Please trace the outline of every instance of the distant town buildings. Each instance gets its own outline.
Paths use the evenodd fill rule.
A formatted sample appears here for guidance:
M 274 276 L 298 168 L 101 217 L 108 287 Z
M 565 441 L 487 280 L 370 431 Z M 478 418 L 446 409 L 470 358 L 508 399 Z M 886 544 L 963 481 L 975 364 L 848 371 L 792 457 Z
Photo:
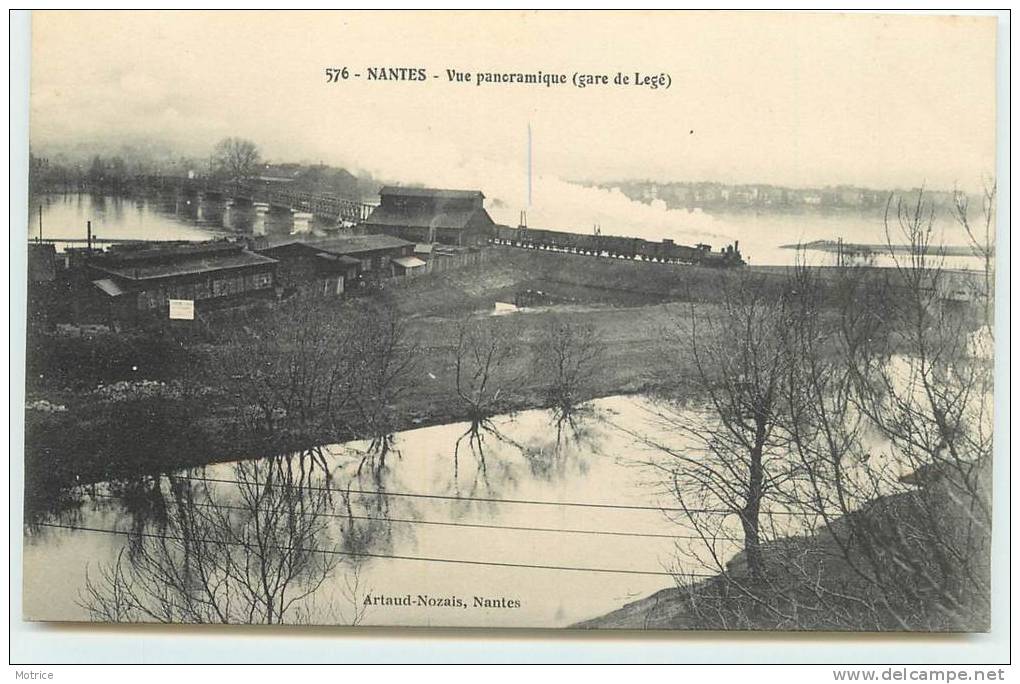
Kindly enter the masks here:
M 897 190 L 877 190 L 852 186 L 837 186 L 818 188 L 794 188 L 764 184 L 740 184 L 734 185 L 712 182 L 680 182 L 664 183 L 645 180 L 602 184 L 603 186 L 617 188 L 630 199 L 644 202 L 663 201 L 669 208 L 738 209 L 753 209 L 783 211 L 838 209 L 858 210 L 883 209 L 891 195 L 915 195 L 921 189 Z M 952 207 L 954 199 L 954 192 L 924 189 L 926 201 L 938 207 Z

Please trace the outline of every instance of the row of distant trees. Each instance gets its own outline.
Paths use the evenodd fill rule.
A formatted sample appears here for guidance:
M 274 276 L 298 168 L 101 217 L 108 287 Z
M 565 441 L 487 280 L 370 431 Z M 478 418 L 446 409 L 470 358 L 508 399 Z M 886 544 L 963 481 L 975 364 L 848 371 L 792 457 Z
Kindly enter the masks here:
M 239 137 L 227 137 L 220 140 L 211 150 L 207 158 L 162 158 L 157 161 L 143 154 L 102 156 L 97 154 L 81 164 L 30 155 L 30 186 L 33 192 L 94 190 L 113 193 L 130 192 L 139 177 L 155 175 L 182 176 L 194 175 L 212 178 L 223 182 L 243 184 L 264 176 L 267 168 L 282 174 L 299 189 L 310 192 L 320 192 L 355 198 L 374 193 L 380 185 L 369 176 L 359 177 L 343 169 L 323 165 L 281 164 L 267 165 L 258 145 L 251 140 Z
M 57 190 L 78 190 L 86 188 L 112 192 L 127 190 L 139 176 L 164 174 L 186 176 L 191 172 L 231 181 L 246 181 L 259 176 L 262 160 L 258 146 L 252 141 L 236 137 L 228 137 L 218 141 L 206 162 L 188 158 L 166 159 L 157 161 L 144 157 L 136 157 L 94 155 L 85 163 L 76 163 L 37 156 L 30 152 L 29 175 L 30 188 L 37 192 Z

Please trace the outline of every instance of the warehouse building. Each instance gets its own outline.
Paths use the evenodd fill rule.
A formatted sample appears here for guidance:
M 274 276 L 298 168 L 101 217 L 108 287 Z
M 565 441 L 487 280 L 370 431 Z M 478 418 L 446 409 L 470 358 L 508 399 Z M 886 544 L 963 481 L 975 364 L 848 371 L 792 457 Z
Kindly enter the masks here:
M 352 257 L 330 253 L 306 242 L 292 239 L 258 247 L 253 251 L 278 261 L 277 284 L 282 298 L 293 296 L 334 296 L 343 294 L 351 285 L 357 282 L 361 261 Z
M 384 234 L 419 243 L 439 243 L 462 246 L 481 246 L 487 244 L 493 232 L 494 222 L 483 207 L 484 195 L 479 191 L 474 191 L 400 187 L 388 186 L 380 190 L 380 204 L 364 222 L 366 232 Z
M 347 236 L 307 243 L 316 249 L 336 257 L 344 257 L 357 260 L 359 277 L 363 280 L 373 281 L 389 277 L 406 275 L 409 270 L 424 267 L 425 262 L 414 256 L 414 243 L 386 234 Z
M 193 301 L 196 310 L 238 305 L 254 300 L 275 298 L 277 260 L 248 251 L 241 244 L 224 241 L 199 243 L 177 243 L 154 246 L 145 243 L 111 247 L 105 252 L 92 257 L 88 265 L 94 287 L 111 306 L 111 313 L 122 316 L 131 313 L 151 313 L 166 317 L 170 299 Z

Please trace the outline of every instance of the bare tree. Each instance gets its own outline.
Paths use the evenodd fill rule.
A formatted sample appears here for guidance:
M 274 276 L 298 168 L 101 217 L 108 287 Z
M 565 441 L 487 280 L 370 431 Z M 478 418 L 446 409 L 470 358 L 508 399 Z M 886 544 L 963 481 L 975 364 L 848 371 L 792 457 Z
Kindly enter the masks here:
M 247 181 L 257 176 L 261 158 L 258 146 L 252 141 L 237 137 L 228 137 L 219 141 L 214 148 L 212 156 L 212 161 L 215 173 L 225 179 L 234 182 L 242 182 Z
M 700 312 L 692 307 L 689 331 L 680 320 L 673 344 L 689 352 L 694 367 L 693 387 L 682 378 L 679 402 L 687 399 L 692 392 L 706 403 L 695 421 L 668 410 L 660 414 L 678 433 L 693 441 L 689 448 L 667 450 L 674 458 L 671 476 L 675 493 L 708 543 L 723 535 L 719 522 L 728 514 L 738 517 L 742 533 L 744 557 L 751 580 L 762 583 L 767 572 L 761 550 L 763 538 L 762 509 L 769 496 L 777 493 L 794 474 L 781 448 L 785 443 L 780 412 L 781 387 L 788 370 L 783 340 L 789 322 L 784 298 L 752 276 L 743 275 L 725 286 L 725 295 L 720 306 Z M 723 565 L 712 550 L 717 565 Z
M 800 567 L 798 597 L 803 604 L 809 595 L 826 608 L 826 619 L 835 627 L 926 630 L 983 629 L 987 624 L 989 593 L 991 421 L 991 359 L 975 353 L 971 341 L 975 325 L 965 306 L 945 296 L 942 249 L 933 239 L 935 215 L 921 193 L 914 202 L 890 201 L 886 222 L 889 241 L 905 239 L 909 246 L 906 257 L 897 256 L 892 298 L 877 316 L 862 291 L 871 285 L 869 275 L 849 269 L 841 275 L 845 286 L 834 323 L 825 323 L 825 311 L 810 294 L 800 299 L 788 340 L 791 357 L 790 374 L 784 398 L 791 451 L 807 474 L 809 485 L 794 494 L 802 509 L 817 516 L 823 526 L 813 537 L 820 551 L 817 567 Z M 836 561 L 841 584 L 817 580 L 819 564 Z M 813 275 L 803 276 L 800 291 L 818 292 Z
M 983 189 L 980 225 L 975 227 L 970 217 L 969 197 L 965 192 L 958 190 L 954 191 L 954 219 L 966 232 L 973 255 L 981 261 L 983 268 L 983 290 L 976 294 L 983 301 L 985 322 L 990 327 L 993 322 L 992 294 L 994 285 L 995 227 L 995 214 L 997 194 L 997 183 L 993 180 L 985 183 Z
M 914 592 L 927 592 L 926 604 L 948 621 L 937 620 L 936 626 L 980 623 L 989 598 L 989 547 L 992 510 L 990 487 L 992 452 L 992 350 L 973 343 L 977 327 L 965 304 L 945 296 L 943 250 L 934 240 L 934 213 L 927 207 L 922 193 L 912 205 L 897 201 L 895 226 L 887 214 L 887 232 L 898 231 L 911 247 L 909 257 L 895 262 L 902 292 L 893 311 L 893 332 L 888 350 L 881 350 L 874 362 L 863 365 L 857 399 L 861 410 L 888 441 L 896 480 L 915 489 L 901 500 L 899 534 L 890 553 L 911 569 L 899 586 L 909 581 Z M 992 293 L 988 290 L 986 308 L 991 306 Z
M 470 423 L 468 431 L 457 441 L 454 455 L 455 471 L 458 466 L 460 444 L 466 437 L 481 466 L 484 470 L 483 431 L 499 435 L 489 419 L 510 406 L 509 400 L 514 391 L 522 384 L 524 378 L 514 374 L 513 363 L 523 352 L 511 324 L 503 320 L 465 318 L 458 322 L 453 362 L 456 395 L 466 412 Z
M 223 388 L 237 400 L 243 423 L 256 434 L 279 437 L 285 434 L 307 441 L 317 438 L 339 437 L 345 425 L 341 416 L 349 401 L 354 383 L 351 373 L 356 370 L 351 362 L 354 337 L 365 331 L 351 324 L 349 311 L 336 306 L 333 302 L 312 300 L 297 306 L 277 307 L 270 311 L 249 311 L 238 314 L 239 319 L 225 322 L 224 340 L 211 371 L 220 377 Z
M 881 458 L 872 458 L 873 426 L 856 401 L 860 372 L 872 361 L 889 321 L 881 319 L 870 293 L 870 271 L 845 266 L 836 273 L 839 308 L 828 306 L 821 293 L 827 286 L 812 269 L 800 266 L 791 275 L 791 326 L 785 340 L 789 361 L 788 374 L 782 386 L 783 427 L 789 437 L 789 454 L 806 475 L 786 491 L 789 508 L 800 513 L 805 524 L 818 524 L 799 543 L 786 549 L 778 545 L 770 551 L 775 563 L 784 567 L 785 587 L 771 586 L 771 601 L 783 595 L 796 606 L 801 615 L 810 614 L 818 627 L 868 629 L 903 627 L 896 596 L 886 588 L 892 574 L 898 572 L 872 535 L 866 534 L 877 521 L 866 512 L 881 492 L 876 483 L 889 476 L 887 465 Z M 824 579 L 838 575 L 838 582 Z
M 347 324 L 351 332 L 346 374 L 350 384 L 346 391 L 357 418 L 359 433 L 368 435 L 371 440 L 369 457 L 378 458 L 377 467 L 384 468 L 386 457 L 391 448 L 392 436 L 399 419 L 399 400 L 409 391 L 421 350 L 408 339 L 406 320 L 394 303 L 383 295 L 379 297 L 360 304 Z
M 558 424 L 568 422 L 577 410 L 593 380 L 600 370 L 604 349 L 595 327 L 589 323 L 575 323 L 561 316 L 549 316 L 542 330 L 534 352 L 536 377 L 545 387 L 545 400 L 552 408 Z

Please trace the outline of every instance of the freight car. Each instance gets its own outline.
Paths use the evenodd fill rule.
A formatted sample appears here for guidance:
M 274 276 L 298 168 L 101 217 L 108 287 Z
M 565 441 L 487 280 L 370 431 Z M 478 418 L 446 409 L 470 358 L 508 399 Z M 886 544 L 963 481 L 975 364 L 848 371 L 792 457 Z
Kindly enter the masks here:
M 658 243 L 637 238 L 597 234 L 584 234 L 533 228 L 496 225 L 491 242 L 498 245 L 599 256 L 656 262 L 701 265 L 719 267 L 731 267 L 744 265 L 737 241 L 715 253 L 707 243 L 694 246 L 678 245 L 668 238 Z

